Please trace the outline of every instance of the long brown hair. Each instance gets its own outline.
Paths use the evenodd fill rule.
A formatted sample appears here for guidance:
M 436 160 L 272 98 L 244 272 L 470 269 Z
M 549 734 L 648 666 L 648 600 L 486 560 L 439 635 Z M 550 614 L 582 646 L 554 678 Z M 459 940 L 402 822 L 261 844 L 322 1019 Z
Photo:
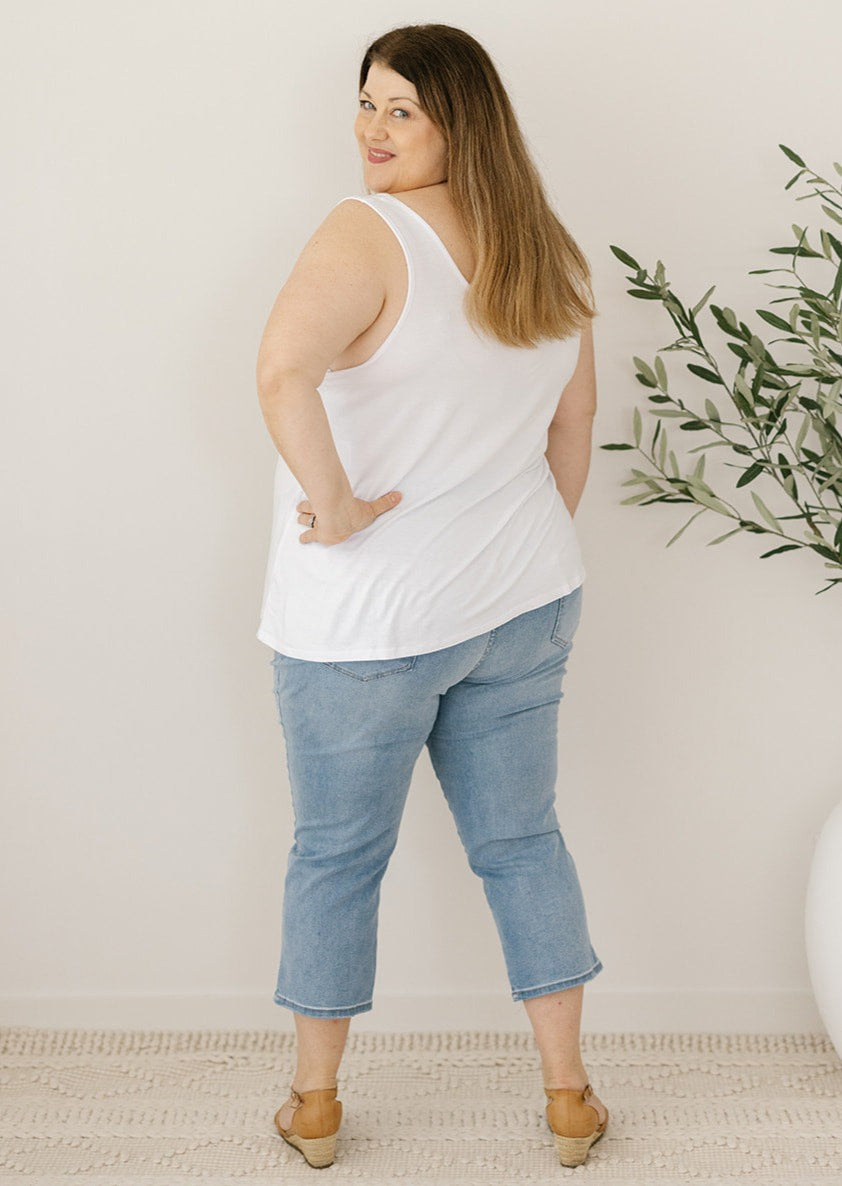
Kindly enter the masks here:
M 377 38 L 366 50 L 360 70 L 360 89 L 364 87 L 372 61 L 392 69 L 415 85 L 421 106 L 445 138 L 448 152 L 448 178 L 451 197 L 476 254 L 476 270 L 466 295 L 465 312 L 474 325 L 511 346 L 535 346 L 540 339 L 569 337 L 596 315 L 588 261 L 549 205 L 539 173 L 529 154 L 508 96 L 490 56 L 474 38 L 460 29 L 440 23 L 398 27 Z

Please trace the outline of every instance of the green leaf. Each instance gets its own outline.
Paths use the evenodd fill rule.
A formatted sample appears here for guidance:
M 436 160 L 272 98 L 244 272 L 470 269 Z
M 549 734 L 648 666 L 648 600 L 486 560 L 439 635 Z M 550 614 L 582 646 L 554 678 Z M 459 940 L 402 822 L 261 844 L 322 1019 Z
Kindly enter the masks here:
M 707 291 L 701 299 L 691 310 L 693 316 L 694 318 L 704 306 L 715 289 L 715 284 Z
M 621 500 L 620 505 L 630 505 L 639 503 L 646 499 L 650 496 L 648 492 L 644 492 Z
M 746 363 L 752 362 L 748 354 L 742 346 L 735 343 L 729 342 L 726 346 Z
M 746 382 L 742 374 L 738 372 L 734 378 L 734 384 L 735 392 L 739 393 L 748 404 L 750 408 L 754 405 L 754 394 Z
M 804 417 L 802 420 L 801 426 L 797 435 L 794 446 L 794 450 L 796 454 L 800 453 L 810 425 L 810 421 L 808 417 Z
M 722 542 L 741 531 L 742 527 L 737 527 L 714 539 L 709 541 L 707 546 L 713 546 Z
M 764 467 L 758 463 L 754 463 L 746 469 L 738 480 L 736 486 L 739 488 L 747 485 L 757 477 L 764 471 Z
M 731 517 L 731 511 L 727 506 L 714 496 L 708 493 L 704 489 L 694 486 L 691 491 L 694 500 L 724 515 Z
M 635 356 L 633 360 L 640 373 L 637 378 L 642 378 L 647 386 L 654 387 L 658 387 L 658 380 L 656 374 L 645 361 Z
M 821 340 L 819 322 L 815 314 L 811 312 L 809 316 L 810 330 L 817 352 L 821 350 Z
M 720 385 L 721 381 L 718 375 L 712 371 L 699 365 L 691 363 L 687 363 L 687 369 L 698 376 L 708 381 Z
M 823 258 L 821 254 L 814 251 L 805 244 L 800 246 L 769 248 L 770 253 L 789 255 L 805 258 Z
M 709 425 L 704 421 L 693 419 L 683 421 L 679 426 L 680 429 L 686 431 L 697 431 L 709 429 Z
M 667 434 L 665 430 L 660 435 L 659 450 L 659 455 L 658 460 L 660 469 L 665 472 L 666 468 Z M 659 425 L 663 422 L 659 420 Z
M 804 161 L 792 150 L 783 144 L 779 144 L 779 148 L 784 152 L 787 157 L 802 168 L 807 168 Z
M 636 270 L 640 270 L 640 266 L 627 252 L 616 246 L 610 244 L 610 249 L 615 256 L 622 262 L 628 266 L 633 268 Z
M 825 545 L 813 544 L 815 545 L 810 545 L 815 552 L 838 565 L 840 561 L 839 555 L 833 552 L 830 548 Z
M 721 423 L 721 416 L 715 404 L 710 399 L 706 398 L 705 401 L 705 409 L 709 420 L 719 423 Z
M 633 415 L 633 424 L 635 445 L 639 448 L 640 446 L 642 435 L 642 418 L 639 409 L 635 407 Z
M 798 499 L 797 485 L 793 476 L 789 461 L 785 453 L 779 452 L 777 460 L 785 489 L 790 498 L 797 503 Z
M 800 548 L 803 545 L 795 544 L 785 544 L 765 552 L 761 554 L 760 558 L 766 558 L 773 555 Z
M 660 300 L 661 298 L 658 292 L 631 290 L 626 290 L 628 294 L 639 299 L 656 300 Z
M 626 443 L 611 443 L 598 446 L 604 450 L 630 450 L 634 448 L 633 445 Z
M 784 331 L 789 332 L 792 328 L 789 323 L 776 315 L 767 311 L 757 308 L 756 312 L 761 318 L 769 324 Z
M 836 409 L 836 404 L 842 394 L 842 379 L 837 379 L 831 386 L 826 393 L 821 396 L 821 403 L 824 416 L 827 420 Z
M 691 517 L 667 543 L 666 547 L 670 546 L 677 541 L 687 528 L 691 525 L 694 520 L 706 512 L 707 507 L 702 509 L 694 513 Z
M 752 491 L 752 498 L 758 510 L 762 516 L 771 527 L 775 531 L 782 534 L 780 524 L 756 492 Z
M 660 356 L 656 355 L 654 362 L 654 365 L 660 387 L 666 392 L 668 389 L 668 378 L 664 364 Z
M 842 491 L 842 484 L 839 483 L 842 478 L 842 468 L 837 468 L 831 471 L 825 479 L 819 484 L 818 489 L 820 493 L 831 487 L 836 487 Z
M 740 338 L 742 335 L 732 310 L 728 309 L 722 309 L 711 303 L 710 310 L 716 321 L 719 327 L 723 332 Z
M 693 455 L 703 450 L 707 450 L 715 448 L 731 447 L 731 442 L 726 440 L 714 440 L 699 445 L 687 450 L 689 455 Z
M 676 297 L 671 293 L 664 294 L 662 289 L 661 294 L 665 308 L 669 310 L 678 318 L 685 317 L 683 307 Z
M 842 224 L 842 216 L 831 207 L 822 205 L 823 212 L 838 223 Z

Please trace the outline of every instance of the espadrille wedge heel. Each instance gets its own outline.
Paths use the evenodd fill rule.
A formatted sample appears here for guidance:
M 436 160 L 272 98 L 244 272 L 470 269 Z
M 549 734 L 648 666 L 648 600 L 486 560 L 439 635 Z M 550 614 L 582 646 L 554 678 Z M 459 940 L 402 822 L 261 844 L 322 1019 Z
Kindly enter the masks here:
M 554 1088 L 544 1088 L 549 1102 L 546 1109 L 549 1126 L 553 1133 L 561 1164 L 567 1167 L 577 1166 L 584 1163 L 591 1147 L 605 1132 L 608 1121 L 608 1111 L 588 1084 L 583 1090 Z
M 323 1168 L 333 1163 L 338 1132 L 342 1116 L 342 1103 L 336 1099 L 337 1086 L 300 1092 L 291 1088 L 289 1100 L 275 1115 L 274 1119 L 277 1130 L 285 1141 L 302 1153 L 308 1164 L 316 1168 Z M 289 1106 L 291 1113 L 287 1128 L 281 1125 L 281 1113 Z

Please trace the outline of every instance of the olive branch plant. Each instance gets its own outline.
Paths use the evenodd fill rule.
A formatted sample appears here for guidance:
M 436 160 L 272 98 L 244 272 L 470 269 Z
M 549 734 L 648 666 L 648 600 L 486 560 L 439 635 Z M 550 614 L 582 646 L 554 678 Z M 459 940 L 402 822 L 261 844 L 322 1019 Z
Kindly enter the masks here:
M 730 350 L 739 361 L 733 377 L 727 377 L 704 342 L 697 318 L 715 289 L 714 285 L 689 311 L 671 290 L 661 260 L 652 275 L 623 249 L 611 245 L 612 254 L 633 271 L 631 297 L 661 302 L 680 334 L 673 343 L 658 349 L 653 367 L 635 355 L 636 379 L 651 392 L 647 397 L 655 424 L 649 445 L 644 444 L 644 419 L 638 406 L 633 409 L 633 442 L 602 444 L 605 450 L 636 450 L 648 462 L 649 470 L 634 468 L 624 486 L 641 488 L 621 503 L 646 506 L 659 502 L 695 504 L 698 508 L 667 543 L 670 547 L 695 519 L 711 511 L 733 522 L 733 528 L 709 541 L 712 546 L 740 532 L 767 534 L 780 541 L 760 558 L 806 547 L 818 555 L 829 571 L 822 592 L 842 582 L 842 439 L 836 418 L 842 411 L 842 241 L 828 229 L 820 228 L 821 251 L 808 242 L 808 229 L 793 224 L 796 246 L 772 247 L 771 253 L 792 257 L 791 267 L 755 269 L 750 274 L 788 273 L 795 282 L 766 285 L 791 292 L 768 303 L 783 308 L 754 310 L 763 321 L 782 335 L 767 343 L 729 308 L 710 304 L 709 309 Z M 834 223 L 842 225 L 842 189 L 814 173 L 795 152 L 781 144 L 780 148 L 800 169 L 785 186 L 787 190 L 804 176 L 811 189 L 796 200 L 820 197 L 822 212 Z M 709 386 L 710 393 L 691 406 L 670 389 L 668 373 L 660 354 L 675 351 L 696 355 L 700 362 L 686 362 L 686 369 Z M 668 421 L 684 432 L 708 435 L 680 459 L 668 440 Z M 826 292 L 817 291 L 802 275 L 804 260 L 821 261 L 821 268 L 833 270 Z M 723 448 L 724 472 L 717 475 L 717 490 L 704 479 L 707 451 Z M 795 360 L 781 361 L 781 345 L 797 347 Z M 726 496 L 721 485 L 728 477 L 733 470 L 734 490 Z M 842 177 L 842 164 L 833 167 Z

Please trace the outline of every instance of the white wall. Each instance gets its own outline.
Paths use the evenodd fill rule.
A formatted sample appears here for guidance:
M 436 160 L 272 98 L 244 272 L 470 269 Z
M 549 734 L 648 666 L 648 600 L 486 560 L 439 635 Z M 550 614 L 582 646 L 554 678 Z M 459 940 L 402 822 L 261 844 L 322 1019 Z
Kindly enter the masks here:
M 8 8 L 2 80 L 11 203 L 1 223 L 7 283 L 3 311 L 5 556 L 3 918 L 0 1022 L 55 1025 L 289 1025 L 291 1015 L 271 1003 L 278 951 L 282 878 L 293 825 L 267 649 L 254 638 L 268 541 L 274 453 L 254 395 L 254 357 L 271 303 L 307 236 L 341 195 L 363 190 L 351 133 L 358 61 L 370 38 L 398 23 L 437 20 L 463 26 L 485 43 L 499 64 L 561 215 L 591 260 L 601 315 L 596 328 L 601 443 L 627 434 L 638 387 L 630 361 L 672 340 L 661 307 L 631 299 L 611 242 L 653 267 L 662 258 L 676 292 L 690 304 L 715 282 L 715 300 L 747 315 L 771 294 L 747 270 L 775 263 L 767 248 L 790 242 L 790 223 L 814 225 L 819 208 L 782 190 L 795 169 L 776 146 L 790 144 L 821 174 L 838 158 L 838 56 L 842 11 L 834 0 L 794 6 L 763 0 L 487 4 L 281 3 L 36 1 Z M 593 941 L 606 969 L 586 991 L 586 1029 L 817 1029 L 801 935 L 805 881 L 814 838 L 840 792 L 837 695 L 842 622 L 838 592 L 814 597 L 824 571 L 805 554 L 761 561 L 751 537 L 703 547 L 723 526 L 702 521 L 666 552 L 684 507 L 620 508 L 628 456 L 597 451 L 578 522 L 588 569 L 586 612 L 569 669 L 561 720 L 560 818 L 585 889 Z M 418 764 L 400 842 L 384 884 L 376 1007 L 357 1028 L 521 1027 L 525 1011 L 510 1001 L 501 954 L 479 883 L 468 870 L 425 752 Z

